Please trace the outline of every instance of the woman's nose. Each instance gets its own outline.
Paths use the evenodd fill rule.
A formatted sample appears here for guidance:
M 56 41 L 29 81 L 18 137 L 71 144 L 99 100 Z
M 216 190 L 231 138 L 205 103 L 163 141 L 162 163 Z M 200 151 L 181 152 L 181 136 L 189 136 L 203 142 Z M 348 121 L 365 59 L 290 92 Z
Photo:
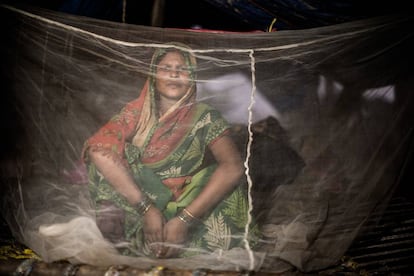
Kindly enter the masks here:
M 171 69 L 173 70 L 170 70 L 170 77 L 175 78 L 179 76 L 179 71 L 175 69 Z

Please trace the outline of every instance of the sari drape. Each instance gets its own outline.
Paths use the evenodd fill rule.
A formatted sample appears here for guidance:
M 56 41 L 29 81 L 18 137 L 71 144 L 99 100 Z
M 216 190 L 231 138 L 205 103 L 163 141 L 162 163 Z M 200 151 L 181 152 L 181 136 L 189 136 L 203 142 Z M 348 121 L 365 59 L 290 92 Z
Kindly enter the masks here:
M 123 150 L 129 167 L 139 188 L 147 194 L 168 220 L 173 217 L 190 203 L 200 192 L 216 168 L 216 164 L 209 162 L 207 166 L 203 167 L 205 156 L 204 152 L 208 151 L 208 145 L 229 131 L 229 126 L 217 111 L 204 104 L 195 104 L 191 113 L 194 117 L 191 127 L 187 128 L 187 133 L 179 143 L 174 144 L 174 150 L 162 159 L 155 158 L 156 162 L 149 162 L 157 153 L 164 156 L 164 149 L 169 145 L 162 144 L 159 149 L 156 145 L 160 135 L 154 135 L 150 138 L 146 148 L 153 150 L 143 150 L 128 142 Z M 248 203 L 244 186 L 240 185 L 210 213 L 200 220 L 191 230 L 191 238 L 188 245 L 192 250 L 187 252 L 183 251 L 182 255 L 194 254 L 196 248 L 203 252 L 221 249 L 226 250 L 236 246 L 243 246 L 243 236 L 248 219 Z M 129 242 L 123 253 L 130 255 L 150 255 L 148 245 L 144 243 L 142 231 L 142 219 L 139 213 L 119 194 L 115 192 L 111 185 L 97 170 L 93 164 L 88 164 L 91 195 L 98 209 L 100 202 L 109 201 L 113 203 L 124 212 L 124 229 L 125 240 Z M 184 180 L 174 187 L 169 187 L 163 183 L 175 179 Z M 152 133 L 158 133 L 156 124 Z

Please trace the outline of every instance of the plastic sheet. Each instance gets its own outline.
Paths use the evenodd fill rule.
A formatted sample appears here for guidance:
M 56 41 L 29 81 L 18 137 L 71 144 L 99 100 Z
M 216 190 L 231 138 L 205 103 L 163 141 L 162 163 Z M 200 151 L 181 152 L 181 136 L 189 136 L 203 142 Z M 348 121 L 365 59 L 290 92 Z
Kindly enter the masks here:
M 381 212 L 399 183 L 408 156 L 406 150 L 412 138 L 413 79 L 411 67 L 413 59 L 413 18 L 408 16 L 381 17 L 315 29 L 261 33 L 228 33 L 167 29 L 114 23 L 25 7 L 2 6 L 3 27 L 2 72 L 4 97 L 2 105 L 4 131 L 2 137 L 2 213 L 16 238 L 31 248 L 46 262 L 62 260 L 95 265 L 125 264 L 142 268 L 157 265 L 187 269 L 206 268 L 222 270 L 246 270 L 281 271 L 291 266 L 303 271 L 313 271 L 333 265 L 341 258 L 371 214 Z M 197 58 L 197 99 L 207 103 L 219 110 L 232 126 L 233 136 L 245 161 L 245 180 L 249 185 L 251 214 L 259 223 L 263 236 L 258 245 L 216 251 L 185 258 L 157 259 L 121 255 L 113 244 L 105 240 L 97 227 L 87 185 L 87 177 L 80 161 L 83 142 L 129 101 L 137 97 L 147 75 L 149 64 L 153 51 L 172 41 L 186 43 Z

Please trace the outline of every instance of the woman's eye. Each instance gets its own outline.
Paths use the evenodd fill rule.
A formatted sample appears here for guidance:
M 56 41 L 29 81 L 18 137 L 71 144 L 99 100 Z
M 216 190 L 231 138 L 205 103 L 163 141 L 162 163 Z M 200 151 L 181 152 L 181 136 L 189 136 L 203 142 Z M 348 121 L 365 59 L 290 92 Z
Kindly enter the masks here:
M 159 68 L 158 66 L 158 71 L 163 72 L 167 72 L 171 70 L 171 68 L 166 66 L 160 66 Z
M 159 72 L 166 73 L 174 71 L 178 73 L 188 74 L 190 71 L 188 67 L 180 67 L 174 68 L 170 66 L 159 66 L 158 69 Z

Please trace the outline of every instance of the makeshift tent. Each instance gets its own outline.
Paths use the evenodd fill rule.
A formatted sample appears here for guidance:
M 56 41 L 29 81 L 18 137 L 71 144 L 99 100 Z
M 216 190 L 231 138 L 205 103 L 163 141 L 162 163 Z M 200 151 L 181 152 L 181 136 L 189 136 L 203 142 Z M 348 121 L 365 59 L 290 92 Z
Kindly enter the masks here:
M 283 271 L 289 265 L 306 272 L 323 269 L 337 262 L 351 244 L 372 213 L 381 214 L 399 182 L 408 155 L 407 150 L 412 139 L 413 98 L 412 53 L 413 45 L 412 16 L 385 16 L 313 29 L 272 32 L 239 33 L 170 29 L 123 24 L 38 9 L 3 5 L 1 9 L 3 24 L 2 72 L 4 97 L 2 109 L 7 136 L 2 136 L 2 213 L 16 238 L 32 249 L 46 262 L 63 260 L 94 265 L 126 265 L 143 268 L 159 265 L 184 269 L 206 268 L 216 270 Z M 83 142 L 129 101 L 137 97 L 145 79 L 152 51 L 172 41 L 184 43 L 191 47 L 198 60 L 198 100 L 208 103 L 220 110 L 233 127 L 234 137 L 245 160 L 245 180 L 249 185 L 251 215 L 259 221 L 263 237 L 258 246 L 219 250 L 186 258 L 152 259 L 145 257 L 125 257 L 118 253 L 115 246 L 104 239 L 97 228 L 89 196 L 85 172 L 80 161 Z

